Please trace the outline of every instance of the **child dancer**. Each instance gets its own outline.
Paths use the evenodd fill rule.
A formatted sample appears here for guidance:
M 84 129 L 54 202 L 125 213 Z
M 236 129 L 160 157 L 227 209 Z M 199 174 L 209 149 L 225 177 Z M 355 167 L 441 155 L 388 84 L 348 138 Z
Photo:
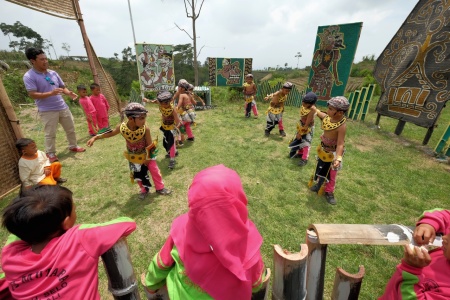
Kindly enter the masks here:
M 159 103 L 159 109 L 161 113 L 162 118 L 160 130 L 163 132 L 164 136 L 163 145 L 166 151 L 169 155 L 170 159 L 168 166 L 169 169 L 174 169 L 176 163 L 175 158 L 177 153 L 176 148 L 175 139 L 178 134 L 178 127 L 181 126 L 181 120 L 180 120 L 177 112 L 174 108 L 171 102 L 172 98 L 172 94 L 167 91 L 160 91 L 157 96 L 157 99 Z M 188 96 L 185 94 L 180 94 L 180 99 L 184 96 Z M 183 101 L 183 100 L 179 100 L 179 102 Z
M 151 186 L 148 176 L 149 171 L 155 185 L 156 193 L 163 195 L 169 195 L 172 191 L 165 188 L 159 168 L 156 161 L 157 150 L 155 141 L 152 141 L 150 130 L 146 124 L 147 111 L 142 104 L 131 102 L 125 107 L 123 112 L 127 119 L 123 123 L 119 124 L 112 130 L 95 136 L 88 140 L 87 144 L 90 148 L 97 139 L 109 138 L 120 133 L 125 139 L 127 149 L 124 153 L 125 158 L 129 161 L 129 165 L 131 173 L 132 180 L 136 180 L 140 188 L 140 199 L 145 199 Z
M 27 138 L 22 138 L 17 140 L 15 145 L 21 156 L 18 163 L 19 173 L 23 188 L 29 188 L 35 185 L 55 185 L 59 183 L 63 183 L 68 180 L 60 177 L 62 166 L 58 160 L 50 163 L 49 159 L 43 151 L 38 150 L 34 140 Z
M 190 125 L 195 125 L 195 119 L 196 115 L 194 110 L 196 103 L 190 92 L 193 91 L 194 87 L 192 84 L 188 84 L 188 89 L 186 93 L 180 94 L 179 98 L 177 105 L 177 110 L 181 117 L 182 122 L 185 131 L 188 137 L 187 140 L 193 142 L 195 139 Z
M 293 83 L 287 82 L 283 84 L 282 88 L 278 91 L 270 95 L 268 95 L 263 99 L 266 101 L 270 100 L 270 104 L 267 113 L 267 119 L 266 117 L 267 125 L 265 131 L 265 135 L 269 136 L 272 129 L 278 124 L 280 136 L 285 137 L 286 135 L 283 125 L 282 121 L 282 117 L 284 109 L 284 103 L 287 99 L 288 94 L 293 89 Z
M 248 118 L 250 117 L 251 113 L 250 111 L 252 110 L 254 115 L 254 118 L 258 118 L 258 112 L 256 103 L 255 99 L 257 91 L 257 87 L 255 83 L 253 81 L 253 75 L 248 73 L 245 77 L 245 81 L 246 81 L 243 85 L 243 90 L 245 102 L 245 117 Z
M 300 119 L 297 125 L 297 132 L 295 137 L 289 145 L 290 151 L 289 157 L 292 158 L 298 155 L 302 157 L 298 164 L 298 166 L 303 166 L 307 164 L 314 130 L 314 117 L 316 113 L 316 108 L 315 104 L 317 100 L 316 94 L 312 92 L 308 92 L 304 97 L 302 101 L 302 105 L 300 111 Z
M 79 94 L 79 102 L 82 107 L 85 114 L 88 126 L 88 130 L 90 135 L 93 136 L 97 133 L 99 129 L 97 117 L 97 111 L 91 100 L 87 95 L 87 91 L 85 86 L 83 85 L 78 85 L 77 90 Z
M 107 100 L 100 90 L 100 86 L 98 84 L 94 83 L 90 85 L 90 87 L 92 95 L 91 94 L 90 98 L 96 110 L 96 115 L 99 128 L 100 129 L 106 128 L 109 127 L 108 111 L 109 111 L 110 106 Z
M 349 107 L 349 102 L 344 96 L 336 96 L 327 101 L 328 109 L 326 114 L 317 110 L 317 115 L 322 121 L 321 127 L 324 131 L 321 137 L 321 145 L 317 147 L 318 155 L 318 160 L 314 175 L 309 184 L 311 191 L 321 194 L 323 189 L 325 193 L 325 197 L 328 203 L 334 205 L 337 203 L 334 194 L 337 173 L 342 167 L 342 162 L 345 149 L 344 145 L 346 130 L 346 119 L 345 114 Z M 316 181 L 315 186 L 314 181 Z

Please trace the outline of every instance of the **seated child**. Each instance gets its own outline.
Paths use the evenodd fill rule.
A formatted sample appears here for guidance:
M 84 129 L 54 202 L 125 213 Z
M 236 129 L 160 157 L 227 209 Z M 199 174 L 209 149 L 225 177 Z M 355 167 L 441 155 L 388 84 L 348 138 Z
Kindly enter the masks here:
M 297 125 L 297 132 L 295 137 L 289 145 L 290 151 L 289 157 L 292 158 L 298 155 L 302 157 L 298 164 L 300 166 L 305 166 L 307 163 L 314 131 L 314 117 L 317 111 L 315 104 L 317 100 L 316 94 L 312 92 L 308 92 L 303 98 L 301 107 L 300 112 L 300 119 Z
M 68 180 L 60 177 L 62 166 L 58 160 L 51 163 L 46 154 L 42 151 L 38 150 L 34 140 L 27 138 L 19 138 L 15 144 L 21 156 L 18 163 L 19 173 L 20 179 L 24 188 L 29 188 L 34 185 L 55 185 L 59 183 L 63 183 Z
M 119 134 L 125 139 L 127 149 L 124 153 L 125 158 L 129 161 L 130 175 L 132 182 L 137 181 L 141 191 L 139 197 L 142 201 L 148 195 L 151 184 L 148 175 L 149 171 L 154 183 L 157 193 L 163 195 L 168 195 L 172 192 L 165 188 L 161 173 L 156 161 L 157 150 L 156 147 L 156 141 L 152 141 L 149 127 L 146 124 L 147 111 L 143 105 L 135 102 L 131 102 L 124 108 L 123 113 L 127 119 L 112 130 L 106 131 L 93 137 L 87 141 L 87 145 L 91 147 L 97 139 L 109 138 Z
M 262 238 L 253 222 L 248 219 L 247 200 L 239 175 L 233 170 L 222 165 L 218 165 L 201 170 L 194 178 L 188 192 L 189 212 L 178 217 L 173 221 L 169 236 L 160 251 L 154 256 L 142 281 L 149 293 L 155 293 L 159 289 L 166 285 L 170 299 L 218 299 L 251 299 L 251 294 L 261 288 L 265 274 L 265 270 L 260 251 L 262 243 Z
M 97 224 L 75 225 L 76 214 L 71 191 L 66 188 L 57 186 L 37 186 L 24 191 L 22 195 L 14 199 L 3 211 L 2 224 L 11 234 L 2 250 L 2 267 L 11 293 L 14 299 L 100 299 L 98 288 L 98 267 L 99 257 L 112 247 L 120 238 L 128 235 L 135 230 L 136 226 L 135 222 L 129 218 L 123 217 L 105 223 Z
M 442 233 L 442 247 L 431 250 L 421 247 L 406 245 L 404 247 L 404 257 L 386 286 L 385 294 L 378 299 L 383 300 L 400 299 L 450 299 L 450 210 L 435 209 L 433 210 L 425 211 L 417 223 L 414 233 L 414 241 L 418 246 L 427 245 L 433 242 L 437 233 Z

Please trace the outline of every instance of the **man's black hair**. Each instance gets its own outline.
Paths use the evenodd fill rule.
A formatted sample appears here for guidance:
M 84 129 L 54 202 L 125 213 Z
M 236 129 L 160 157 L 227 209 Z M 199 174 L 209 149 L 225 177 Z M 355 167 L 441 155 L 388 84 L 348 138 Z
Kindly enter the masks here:
M 56 185 L 40 185 L 25 190 L 8 205 L 3 211 L 2 225 L 10 232 L 31 245 L 43 242 L 56 235 L 63 232 L 62 224 L 66 217 L 71 215 L 73 205 L 72 196 L 72 192 L 67 188 Z
M 25 54 L 28 60 L 32 60 L 30 59 L 36 60 L 36 57 L 41 54 L 45 54 L 45 53 L 42 49 L 32 48 L 34 47 L 26 49 Z

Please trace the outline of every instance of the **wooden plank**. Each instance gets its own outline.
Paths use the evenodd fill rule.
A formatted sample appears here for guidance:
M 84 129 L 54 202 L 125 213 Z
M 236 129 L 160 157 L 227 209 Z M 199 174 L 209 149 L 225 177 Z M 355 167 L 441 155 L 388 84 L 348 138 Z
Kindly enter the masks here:
M 412 234 L 415 227 L 411 227 L 397 224 L 384 225 L 352 224 L 310 224 L 308 227 L 308 232 L 313 231 L 317 236 L 319 244 L 351 244 L 374 245 L 402 245 L 411 243 L 413 241 Z
M 272 300 L 297 299 L 305 299 L 306 295 L 306 274 L 307 266 L 308 248 L 306 244 L 302 244 L 301 246 L 300 252 L 292 253 L 285 250 L 279 245 L 274 245 L 274 276 L 272 290 Z
M 360 116 L 362 110 L 362 106 L 366 98 L 367 92 L 367 87 L 363 87 L 360 92 L 360 95 L 357 103 L 356 106 L 354 114 L 352 118 L 354 120 L 358 120 Z
M 368 86 L 368 90 L 366 98 L 363 105 L 362 111 L 360 116 L 360 120 L 363 121 L 365 120 L 366 115 L 368 112 L 370 103 L 372 99 L 374 90 L 375 90 L 376 85 L 375 84 L 371 84 Z
M 364 266 L 360 265 L 358 273 L 354 274 L 350 274 L 341 268 L 336 269 L 335 279 L 331 299 L 334 300 L 358 300 L 363 278 L 365 274 L 365 270 Z
M 353 119 L 353 115 L 354 116 L 357 104 L 359 101 L 360 92 L 359 90 L 355 90 L 354 92 L 354 96 L 350 109 L 350 113 L 348 115 L 349 118 L 352 119 Z
M 449 146 L 450 138 L 450 122 L 445 132 L 443 134 L 435 148 L 435 152 L 438 154 L 440 154 L 446 156 L 450 156 L 450 147 L 447 146 Z

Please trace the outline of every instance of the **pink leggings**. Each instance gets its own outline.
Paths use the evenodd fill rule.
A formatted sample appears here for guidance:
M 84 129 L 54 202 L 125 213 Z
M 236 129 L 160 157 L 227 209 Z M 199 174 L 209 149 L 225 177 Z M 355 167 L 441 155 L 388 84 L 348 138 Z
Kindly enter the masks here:
M 334 192 L 336 183 L 337 170 L 335 170 L 331 169 L 329 172 L 329 181 L 330 182 L 326 183 L 324 191 L 327 192 Z
M 192 138 L 194 137 L 191 127 L 191 122 L 186 121 L 184 122 L 183 123 L 183 124 L 185 128 L 186 133 L 188 137 L 188 138 Z
M 164 188 L 164 184 L 160 170 L 157 164 L 156 160 L 150 160 L 150 161 L 147 165 L 148 168 L 151 176 L 154 183 L 155 187 L 156 190 L 160 190 Z M 142 185 L 142 183 L 141 181 L 137 181 L 141 189 L 142 192 L 142 189 L 145 193 L 145 189 Z
M 308 160 L 310 150 L 310 146 L 306 146 L 298 150 L 298 154 L 301 155 L 303 160 Z

